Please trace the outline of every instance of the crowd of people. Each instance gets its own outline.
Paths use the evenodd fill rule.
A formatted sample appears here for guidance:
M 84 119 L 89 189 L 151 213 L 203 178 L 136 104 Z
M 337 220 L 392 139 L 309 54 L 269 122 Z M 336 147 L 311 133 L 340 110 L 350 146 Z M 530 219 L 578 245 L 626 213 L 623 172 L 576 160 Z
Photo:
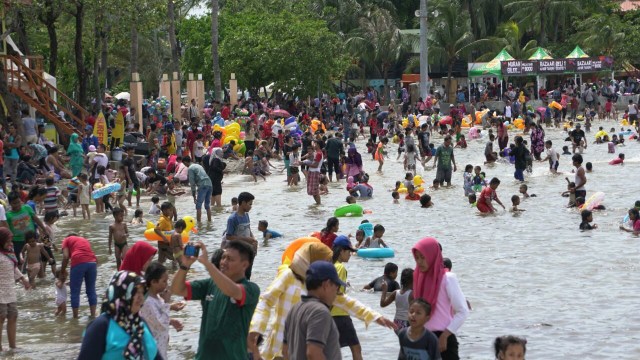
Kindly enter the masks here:
M 381 108 L 379 95 L 371 89 L 315 99 L 309 104 L 286 102 L 288 115 L 273 115 L 281 107 L 268 101 L 243 100 L 237 105 L 211 103 L 201 109 L 192 101 L 178 119 L 166 114 L 147 118 L 145 139 L 150 146 L 149 155 L 139 156 L 133 146 L 125 147 L 122 161 L 109 161 L 106 144 L 99 143 L 88 119 L 84 136 L 72 135 L 65 154 L 47 139 L 37 123 L 23 120 L 25 141 L 11 124 L 3 136 L 4 169 L 12 191 L 6 191 L 5 209 L 0 205 L 0 326 L 7 320 L 9 348 L 15 348 L 18 310 L 15 283 L 19 280 L 26 289 L 35 287 L 49 266 L 55 281 L 57 316 L 66 315 L 68 279 L 72 317 L 79 317 L 81 287 L 85 287 L 92 322 L 86 328 L 78 358 L 167 359 L 170 328 L 181 331 L 184 325 L 170 314 L 185 308 L 182 302 L 172 302 L 172 297 L 200 301 L 203 310 L 196 359 L 269 359 L 341 358 L 340 348 L 349 347 L 354 359 L 362 359 L 362 349 L 352 320 L 353 316 L 368 325 L 373 322 L 397 332 L 400 359 L 459 359 L 458 334 L 472 308 L 437 239 L 428 236 L 420 240 L 410 249 L 416 265 L 401 270 L 390 262 L 382 275 L 364 288 L 381 291 L 380 307 L 396 304 L 396 317 L 388 319 L 347 292 L 347 264 L 357 249 L 386 247 L 384 226 L 363 221 L 352 244 L 350 236 L 339 235 L 339 218 L 329 217 L 326 227 L 305 241 L 291 245 L 289 255 L 268 287 L 261 289 L 250 278 L 260 248 L 249 217 L 256 196 L 243 190 L 233 201 L 233 206 L 219 250 L 200 242 L 183 243 L 184 234 L 201 221 L 204 206 L 208 223 L 212 221 L 212 208 L 222 208 L 223 176 L 230 172 L 228 163 L 239 163 L 234 171 L 251 181 L 279 174 L 271 161 L 282 161 L 288 188 L 304 183 L 314 204 L 322 204 L 322 196 L 330 196 L 327 183 L 344 181 L 346 204 L 356 204 L 360 199 L 375 196 L 368 179 L 381 173 L 395 143 L 406 174 L 391 191 L 394 204 L 406 192 L 405 199 L 419 201 L 421 209 L 435 207 L 429 193 L 452 184 L 452 174 L 458 170 L 454 151 L 466 151 L 466 139 L 486 139 L 483 165 L 464 165 L 464 197 L 483 214 L 496 212 L 494 203 L 506 208 L 497 196 L 500 178 L 486 179 L 482 166 L 495 162 L 515 165 L 514 178 L 522 183 L 518 194 L 511 197 L 511 211 L 521 212 L 520 201 L 530 197 L 524 177 L 535 161 L 548 162 L 550 174 L 556 172 L 562 156 L 544 136 L 553 118 L 566 134 L 573 151 L 566 150 L 575 168 L 573 181 L 568 181 L 569 206 L 581 207 L 581 230 L 595 229 L 592 213 L 603 206 L 585 195 L 589 167 L 582 155 L 589 142 L 580 122 L 588 124 L 589 100 L 582 118 L 575 117 L 576 122 L 560 123 L 566 104 L 559 110 L 548 102 L 544 112 L 530 111 L 525 97 L 494 112 L 481 106 L 450 105 L 446 116 L 440 107 L 441 97 L 434 95 L 411 105 L 405 88 L 397 94 L 398 101 Z M 97 259 L 90 240 L 75 234 L 56 234 L 55 222 L 80 206 L 83 218 L 91 219 L 91 202 L 95 202 L 95 213 L 110 213 L 114 221 L 109 227 L 108 247 L 116 262 L 108 288 L 96 292 Z M 128 216 L 131 211 L 131 224 L 144 224 L 140 195 L 153 201 L 146 217 L 157 220 L 144 234 L 155 237 L 157 247 L 145 240 L 129 244 Z M 527 341 L 513 335 L 495 339 L 495 359 L 523 359 Z M 242 143 L 223 142 L 220 127 L 242 123 Z M 175 201 L 191 196 L 197 219 L 179 216 Z M 638 202 L 628 213 L 629 222 L 620 229 L 639 234 Z M 264 242 L 283 236 L 262 219 L 257 226 Z M 122 106 L 112 110 L 125 114 L 127 132 L 136 131 L 135 110 Z M 361 151 L 365 151 L 378 163 L 377 174 L 365 172 Z M 193 263 L 201 262 L 208 276 L 203 279 L 188 279 Z M 624 139 L 638 139 L 637 132 L 629 128 L 629 134 L 618 134 L 612 147 L 624 146 Z M 435 170 L 434 179 L 427 188 L 419 170 Z M 510 145 L 509 131 L 520 118 L 522 126 Z M 630 103 L 626 119 L 637 120 L 637 105 Z M 301 132 L 282 126 L 292 116 Z M 96 191 L 116 184 L 118 189 L 95 197 Z M 624 155 L 620 154 L 611 165 L 623 165 Z M 463 126 L 465 119 L 472 119 L 469 131 Z M 61 265 L 57 268 L 58 244 L 61 252 Z M 478 127 L 472 127 L 480 112 Z M 400 284 L 394 282 L 400 270 Z

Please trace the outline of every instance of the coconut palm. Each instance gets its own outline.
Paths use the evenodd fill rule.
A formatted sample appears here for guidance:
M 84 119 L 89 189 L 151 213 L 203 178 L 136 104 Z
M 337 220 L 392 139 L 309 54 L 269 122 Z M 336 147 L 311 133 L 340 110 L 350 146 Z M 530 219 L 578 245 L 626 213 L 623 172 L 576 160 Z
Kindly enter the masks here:
M 516 21 L 525 28 L 532 28 L 538 31 L 539 35 L 538 40 L 539 46 L 544 46 L 547 37 L 546 30 L 553 20 L 549 15 L 553 13 L 579 13 L 579 2 L 575 0 L 506 0 L 505 10 L 514 11 L 511 19 Z
M 522 46 L 522 43 L 524 32 L 516 22 L 512 21 L 509 21 L 500 25 L 497 32 L 497 36 L 479 41 L 484 45 L 483 47 L 487 51 L 476 59 L 478 61 L 488 61 L 492 59 L 500 49 L 504 49 L 516 59 L 527 59 L 534 53 L 537 46 L 537 40 L 531 40 Z
M 454 63 L 459 59 L 463 58 L 473 49 L 483 43 L 479 41 L 474 41 L 470 26 L 470 20 L 467 12 L 462 12 L 459 3 L 445 0 L 434 3 L 434 10 L 438 14 L 430 24 L 428 36 L 428 45 L 430 61 L 438 61 L 447 64 L 447 89 L 451 92 L 451 80 Z
M 409 49 L 410 41 L 402 36 L 395 20 L 391 13 L 387 9 L 375 8 L 369 14 L 369 16 L 360 18 L 359 22 L 359 26 L 355 33 L 348 39 L 346 44 L 353 52 L 359 56 L 364 66 L 368 66 L 377 70 L 384 80 L 384 95 L 388 94 L 388 87 L 387 82 L 390 69 L 397 64 Z

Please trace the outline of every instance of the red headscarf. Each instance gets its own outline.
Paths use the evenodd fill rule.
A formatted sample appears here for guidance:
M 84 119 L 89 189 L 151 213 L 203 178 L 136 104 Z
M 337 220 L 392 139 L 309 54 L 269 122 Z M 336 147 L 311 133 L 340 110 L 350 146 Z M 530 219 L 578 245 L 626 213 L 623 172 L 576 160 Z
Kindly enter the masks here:
M 421 298 L 428 302 L 431 306 L 431 315 L 434 312 L 441 284 L 445 273 L 442 255 L 438 242 L 435 238 L 428 237 L 422 239 L 416 243 L 412 249 L 412 253 L 419 252 L 424 256 L 428 265 L 428 271 L 423 273 L 417 265 L 415 269 L 413 281 L 413 298 Z
M 128 250 L 120 268 L 121 271 L 127 271 L 134 272 L 139 275 L 142 275 L 143 267 L 147 261 L 153 257 L 157 253 L 157 249 L 145 241 L 138 241 Z

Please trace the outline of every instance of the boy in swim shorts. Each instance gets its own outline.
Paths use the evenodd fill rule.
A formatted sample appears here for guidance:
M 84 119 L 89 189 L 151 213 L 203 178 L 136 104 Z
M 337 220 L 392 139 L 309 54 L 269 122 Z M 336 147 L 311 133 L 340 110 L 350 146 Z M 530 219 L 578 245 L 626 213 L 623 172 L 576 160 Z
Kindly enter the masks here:
M 124 211 L 117 207 L 113 209 L 112 214 L 114 218 L 114 223 L 109 226 L 109 236 L 108 243 L 110 256 L 112 253 L 112 242 L 115 246 L 115 256 L 118 270 L 127 250 L 127 241 L 129 234 L 127 226 L 124 220 Z
M 41 261 L 41 257 L 46 258 L 47 262 L 51 264 L 52 260 L 48 253 L 44 249 L 44 245 L 36 242 L 37 234 L 32 231 L 25 232 L 25 240 L 26 244 L 22 251 L 23 262 L 26 261 L 29 281 L 31 288 L 35 289 L 35 280 L 40 272 L 42 266 Z

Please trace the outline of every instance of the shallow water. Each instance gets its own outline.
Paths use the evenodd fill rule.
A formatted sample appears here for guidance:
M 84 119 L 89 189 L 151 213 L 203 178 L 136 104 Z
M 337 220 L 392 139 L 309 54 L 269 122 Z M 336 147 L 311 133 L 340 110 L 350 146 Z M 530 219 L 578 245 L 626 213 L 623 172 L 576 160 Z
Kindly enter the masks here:
M 506 333 L 528 338 L 528 359 L 586 359 L 597 358 L 640 359 L 640 316 L 638 312 L 640 239 L 618 229 L 621 219 L 639 196 L 640 144 L 633 142 L 617 150 L 626 154 L 625 165 L 613 167 L 606 163 L 617 155 L 607 153 L 606 145 L 589 145 L 583 156 L 594 164 L 594 172 L 588 174 L 588 196 L 596 191 L 604 191 L 607 210 L 594 214 L 594 221 L 601 228 L 588 232 L 579 232 L 579 213 L 565 208 L 568 199 L 559 196 L 566 188 L 565 176 L 573 177 L 570 156 L 562 156 L 559 169 L 564 175 L 550 176 L 547 163 L 534 163 L 533 173 L 525 175 L 530 192 L 538 196 L 523 201 L 521 207 L 527 211 L 517 215 L 502 211 L 494 216 L 482 216 L 467 204 L 462 188 L 462 173 L 466 164 L 482 165 L 485 140 L 469 141 L 470 148 L 454 150 L 459 170 L 453 174 L 453 188 L 431 191 L 434 209 L 421 209 L 418 202 L 401 201 L 398 205 L 392 204 L 389 188 L 404 177 L 401 162 L 396 162 L 395 144 L 381 176 L 374 173 L 377 166 L 363 150 L 364 144 L 361 139 L 358 146 L 365 159 L 365 168 L 371 175 L 374 197 L 361 203 L 374 212 L 366 219 L 386 226 L 385 242 L 397 251 L 394 261 L 401 268 L 415 266 L 409 250 L 417 240 L 432 235 L 442 243 L 444 256 L 451 258 L 463 291 L 474 308 L 459 333 L 460 353 L 463 359 L 491 359 L 493 338 Z M 241 191 L 250 191 L 257 197 L 250 214 L 255 235 L 258 220 L 267 219 L 271 228 L 283 232 L 285 237 L 260 248 L 251 280 L 264 289 L 273 279 L 282 251 L 288 242 L 322 228 L 336 207 L 345 203 L 344 183 L 330 185 L 330 195 L 323 197 L 323 205 L 316 207 L 303 186 L 296 190 L 287 189 L 282 175 L 277 172 L 266 181 L 249 182 L 249 177 L 234 175 L 225 178 L 223 201 L 226 205 Z M 86 299 L 82 298 L 80 320 L 70 319 L 70 307 L 66 319 L 54 318 L 55 309 L 53 283 L 49 274 L 34 291 L 19 290 L 19 351 L 2 353 L 1 357 L 12 359 L 68 359 L 76 356 L 83 331 L 89 320 Z M 107 254 L 107 233 L 112 217 L 96 216 L 89 222 L 66 217 L 58 224 L 61 236 L 73 230 L 90 239 L 99 261 L 98 295 L 102 295 L 115 268 L 115 260 Z M 174 316 L 185 322 L 185 331 L 171 333 L 170 358 L 192 358 L 197 348 L 201 309 L 195 301 Z M 363 323 L 354 320 L 366 359 L 394 359 L 399 349 L 395 333 L 374 324 L 365 330 Z M 352 295 L 378 311 L 379 295 L 357 290 L 382 273 L 385 261 L 369 261 L 353 257 L 347 265 Z M 513 178 L 513 164 L 497 164 L 483 168 L 489 178 L 496 176 L 503 181 L 497 191 L 500 198 L 507 206 L 520 185 Z M 219 244 L 229 212 L 214 214 L 214 222 L 200 226 L 200 234 L 194 237 L 203 241 L 212 249 Z M 339 233 L 354 234 L 362 218 L 342 218 Z M 194 214 L 192 200 L 187 196 L 177 204 L 181 216 Z M 552 139 L 559 152 L 566 136 L 557 130 L 548 130 L 546 139 Z M 141 239 L 144 227 L 130 228 L 131 242 Z M 187 278 L 196 279 L 206 275 L 198 263 Z M 429 184 L 434 178 L 435 170 L 426 170 L 422 175 Z M 381 311 L 392 320 L 395 309 L 392 305 Z M 150 200 L 143 200 L 143 210 L 148 210 Z M 351 358 L 348 349 L 343 349 L 344 358 Z M 605 130 L 615 124 L 607 122 Z M 2 343 L 7 346 L 6 334 Z

